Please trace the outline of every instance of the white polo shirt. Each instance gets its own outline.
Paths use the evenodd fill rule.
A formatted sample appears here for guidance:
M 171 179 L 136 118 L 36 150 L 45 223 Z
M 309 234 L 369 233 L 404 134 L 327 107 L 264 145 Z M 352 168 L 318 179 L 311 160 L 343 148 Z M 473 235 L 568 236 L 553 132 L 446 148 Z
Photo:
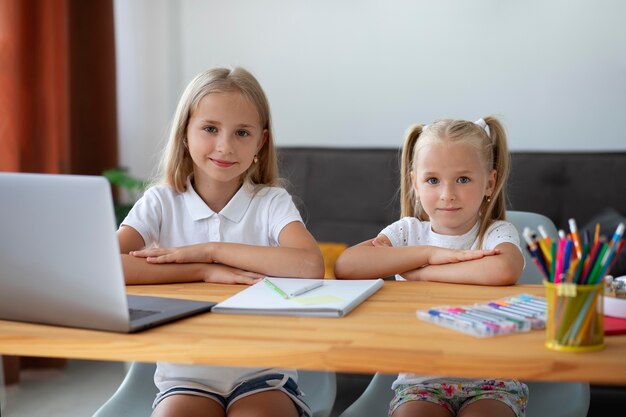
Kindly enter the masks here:
M 300 214 L 288 192 L 284 188 L 272 187 L 262 187 L 255 193 L 252 184 L 244 184 L 221 211 L 217 213 L 210 209 L 195 191 L 188 178 L 186 192 L 180 193 L 164 185 L 151 187 L 134 206 L 122 223 L 135 229 L 143 237 L 146 247 L 171 247 L 210 242 L 231 242 L 267 246 L 278 246 L 279 233 L 289 223 L 302 220 Z M 155 384 L 162 391 L 181 386 L 212 391 L 226 396 L 243 381 L 270 373 L 282 373 L 297 381 L 297 372 L 292 369 L 243 368 L 196 365 L 182 365 L 167 363 L 157 363 L 157 370 L 155 374 Z M 207 338 L 210 339 L 210 329 L 207 329 Z

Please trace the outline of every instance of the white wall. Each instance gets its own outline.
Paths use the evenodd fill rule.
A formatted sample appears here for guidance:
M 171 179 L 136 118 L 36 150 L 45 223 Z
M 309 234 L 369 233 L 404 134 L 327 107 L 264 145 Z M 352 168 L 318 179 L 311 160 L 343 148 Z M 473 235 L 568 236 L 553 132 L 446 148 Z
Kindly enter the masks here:
M 626 108 L 626 2 L 619 0 L 386 0 L 262 0 L 211 1 L 207 0 L 115 0 L 118 56 L 118 89 L 121 154 L 121 163 L 143 177 L 153 170 L 179 95 L 188 81 L 199 71 L 215 66 L 244 66 L 256 75 L 268 95 L 272 108 L 278 146 L 398 147 L 408 124 L 446 117 L 473 119 L 492 113 L 501 117 L 508 130 L 511 150 L 626 151 L 626 124 L 622 121 Z

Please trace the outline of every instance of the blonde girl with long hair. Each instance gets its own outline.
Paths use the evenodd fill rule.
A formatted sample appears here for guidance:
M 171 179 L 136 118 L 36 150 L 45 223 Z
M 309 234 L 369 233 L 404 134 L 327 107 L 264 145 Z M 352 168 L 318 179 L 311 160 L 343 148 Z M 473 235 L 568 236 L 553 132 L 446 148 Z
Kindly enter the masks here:
M 117 232 L 127 284 L 150 284 L 197 281 L 237 284 L 253 284 L 265 276 L 322 277 L 324 273 L 323 258 L 315 240 L 306 229 L 290 195 L 280 187 L 269 105 L 261 87 L 253 75 L 242 68 L 215 68 L 199 74 L 191 81 L 180 98 L 163 158 L 161 181 L 149 188 L 132 209 Z M 310 412 L 297 385 L 297 372 L 290 369 L 236 368 L 158 363 L 154 379 L 159 391 L 154 403 L 153 417 L 182 415 L 204 417 L 272 416 L 309 417 Z

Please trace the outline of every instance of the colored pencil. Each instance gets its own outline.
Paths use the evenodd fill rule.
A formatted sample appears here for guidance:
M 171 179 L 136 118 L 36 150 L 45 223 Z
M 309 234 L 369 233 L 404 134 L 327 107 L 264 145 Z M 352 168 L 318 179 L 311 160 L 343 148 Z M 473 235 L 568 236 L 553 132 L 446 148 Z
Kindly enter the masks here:
M 582 246 L 578 229 L 575 221 L 572 217 L 570 220 L 569 218 L 569 224 L 573 242 L 576 252 L 578 258 L 579 260 L 582 256 Z

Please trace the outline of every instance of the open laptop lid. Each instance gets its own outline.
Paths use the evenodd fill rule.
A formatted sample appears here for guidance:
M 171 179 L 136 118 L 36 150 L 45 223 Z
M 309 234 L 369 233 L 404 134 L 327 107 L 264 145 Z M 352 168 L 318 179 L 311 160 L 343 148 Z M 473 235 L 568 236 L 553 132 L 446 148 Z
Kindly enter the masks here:
M 207 311 L 213 303 L 175 300 L 179 305 L 171 315 L 160 307 L 160 314 L 142 319 L 139 328 L 131 328 L 115 222 L 110 185 L 104 177 L 91 176 L 11 173 L 0 173 L 0 303 L 0 318 L 5 319 L 124 332 L 135 331 L 190 314 L 183 310 Z M 182 308 L 179 303 L 191 305 Z

